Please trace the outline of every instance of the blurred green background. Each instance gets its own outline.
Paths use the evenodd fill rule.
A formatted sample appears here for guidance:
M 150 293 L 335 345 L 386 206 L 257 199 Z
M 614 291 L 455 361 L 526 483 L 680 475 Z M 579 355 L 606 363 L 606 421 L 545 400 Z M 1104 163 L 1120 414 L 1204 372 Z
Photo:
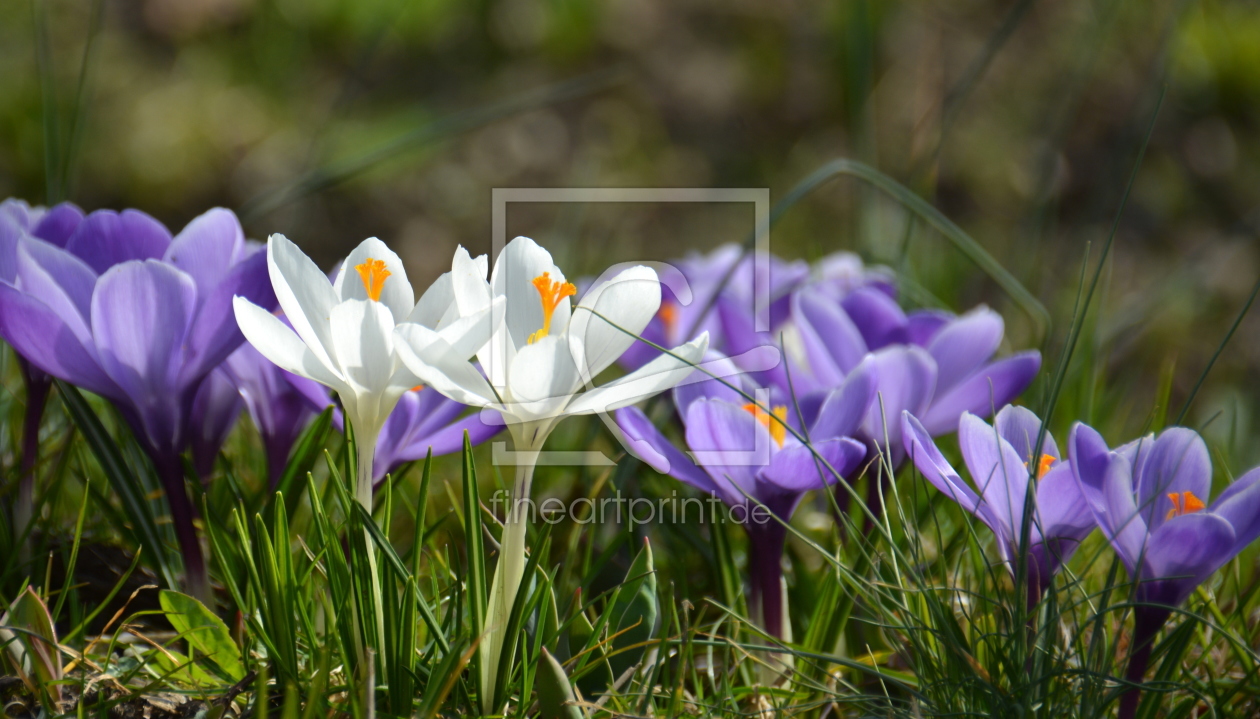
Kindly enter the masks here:
M 1052 370 L 1066 333 L 1087 252 L 1105 240 L 1161 89 L 1168 90 L 1125 213 L 1074 371 L 1088 379 L 1061 404 L 1055 422 L 1104 417 L 1120 439 L 1176 414 L 1256 283 L 1260 265 L 1256 228 L 1260 182 L 1260 3 L 1168 0 L 1016 0 L 781 2 L 745 0 L 354 0 L 37 0 L 0 4 L 0 194 L 41 202 L 66 196 L 86 209 L 140 207 L 176 228 L 212 205 L 236 208 L 253 238 L 283 231 L 327 266 L 366 236 L 377 235 L 398 249 L 418 282 L 442 272 L 457 244 L 488 251 L 492 187 L 647 186 L 769 187 L 773 202 L 824 161 L 842 156 L 865 161 L 925 196 L 971 234 L 1048 306 L 1056 322 L 1045 344 L 995 284 L 950 245 L 890 202 L 853 180 L 833 181 L 801 202 L 773 229 L 772 246 L 781 256 L 811 259 L 842 248 L 902 270 L 930 298 L 958 310 L 985 301 L 1007 315 L 1009 348 L 1040 345 Z M 509 212 L 509 232 L 529 234 L 551 248 L 572 276 L 596 273 L 612 259 L 666 259 L 743 238 L 751 227 L 751 208 L 545 205 Z M 1260 443 L 1250 441 L 1260 375 L 1260 317 L 1245 319 L 1189 413 L 1234 471 L 1260 460 Z M 1037 407 L 1045 380 L 1027 398 Z

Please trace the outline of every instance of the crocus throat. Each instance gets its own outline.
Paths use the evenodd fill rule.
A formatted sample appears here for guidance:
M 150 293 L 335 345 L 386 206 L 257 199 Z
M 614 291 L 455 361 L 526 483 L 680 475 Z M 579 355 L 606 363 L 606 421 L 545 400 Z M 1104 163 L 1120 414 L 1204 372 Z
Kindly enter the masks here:
M 368 257 L 365 262 L 355 266 L 362 280 L 369 298 L 374 301 L 379 301 L 385 280 L 391 275 L 384 262 Z
M 786 426 L 787 410 L 786 406 L 778 405 L 772 407 L 772 412 L 776 421 L 772 421 L 771 416 L 762 411 L 759 406 L 754 403 L 743 404 L 743 409 L 752 414 L 757 421 L 767 428 L 778 447 L 782 447 L 786 438 Z
M 1175 517 L 1197 512 L 1205 509 L 1205 504 L 1190 491 L 1186 491 L 1179 493 L 1174 492 L 1167 495 L 1173 506 L 1166 515 L 1166 519 L 1171 519 Z
M 532 344 L 538 340 L 549 335 L 551 322 L 554 312 L 562 300 L 576 294 L 576 287 L 572 283 L 553 281 L 547 271 L 539 276 L 533 279 L 532 283 L 539 293 L 544 317 L 543 324 L 541 328 L 529 336 L 528 343 Z

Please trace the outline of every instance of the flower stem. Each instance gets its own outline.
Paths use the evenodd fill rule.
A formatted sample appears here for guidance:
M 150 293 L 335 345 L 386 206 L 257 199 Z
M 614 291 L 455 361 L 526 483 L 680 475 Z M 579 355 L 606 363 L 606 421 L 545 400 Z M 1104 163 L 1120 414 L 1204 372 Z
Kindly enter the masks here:
M 755 617 L 759 615 L 762 627 L 768 634 L 777 638 L 783 638 L 783 609 L 781 589 L 782 576 L 782 554 L 786 538 L 786 530 L 775 518 L 766 524 L 745 524 L 750 539 L 749 548 L 750 595 L 753 606 L 749 608 Z
M 1143 681 L 1154 644 L 1154 639 L 1172 613 L 1169 609 L 1158 607 L 1138 607 L 1134 613 L 1134 625 L 1132 645 L 1134 649 L 1130 657 L 1124 678 L 1129 682 L 1140 685 Z M 1140 689 L 1134 686 L 1121 695 L 1118 719 L 1131 719 L 1135 717 L 1141 695 Z
M 186 489 L 183 467 L 178 454 L 154 454 L 153 461 L 165 493 L 171 513 L 172 524 L 183 556 L 185 575 L 185 588 L 189 594 L 210 608 L 214 606 L 208 574 L 208 568 L 194 522 L 197 513 Z
M 505 519 L 500 558 L 495 571 L 488 599 L 487 625 L 480 649 L 482 685 L 485 694 L 482 698 L 483 713 L 495 714 L 494 700 L 499 663 L 505 650 L 515 652 L 515 637 L 506 637 L 507 624 L 523 577 L 525 563 L 526 532 L 530 516 L 530 489 L 538 452 L 536 448 L 517 452 L 519 457 L 511 500 L 512 504 Z
M 19 539 L 29 530 L 34 508 L 35 470 L 38 462 L 39 431 L 51 386 L 51 380 L 41 372 L 32 368 L 23 359 L 21 366 L 27 392 L 24 416 L 18 493 L 12 516 L 15 539 Z M 20 551 L 24 556 L 28 551 L 26 542 L 19 542 Z

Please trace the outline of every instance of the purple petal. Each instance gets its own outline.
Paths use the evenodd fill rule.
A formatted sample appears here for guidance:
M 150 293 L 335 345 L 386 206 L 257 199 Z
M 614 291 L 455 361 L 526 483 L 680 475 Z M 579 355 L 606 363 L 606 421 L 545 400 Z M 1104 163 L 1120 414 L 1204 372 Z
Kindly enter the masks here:
M 992 427 L 975 415 L 966 412 L 961 418 L 958 430 L 959 444 L 974 484 L 978 487 L 985 503 L 998 519 L 1006 533 L 1005 537 L 1010 540 L 1020 537 L 1029 480 L 1029 470 L 1015 451 Z
M 183 374 L 187 381 L 195 380 L 222 362 L 245 341 L 232 308 L 233 297 L 239 295 L 267 310 L 274 310 L 278 304 L 269 277 L 265 252 L 256 251 L 230 269 L 220 282 L 200 295 L 195 321 L 187 341 L 190 354 Z
M 861 422 L 866 415 L 874 398 L 877 383 L 873 368 L 875 362 L 868 361 L 861 364 L 846 378 L 841 386 L 828 395 L 810 429 L 810 437 L 815 440 L 821 440 L 838 437 L 852 437 L 857 435 Z
M 40 370 L 97 394 L 113 399 L 120 399 L 124 394 L 99 366 L 92 348 L 84 346 L 57 313 L 38 300 L 23 293 L 7 283 L 0 283 L 0 334 L 18 354 Z
M 933 398 L 930 409 L 922 416 L 924 426 L 935 435 L 947 432 L 955 426 L 963 412 L 970 412 L 981 417 L 987 417 L 997 408 L 1009 403 L 1031 383 L 1039 370 L 1041 360 L 1039 352 L 1029 351 L 992 363 L 946 392 Z
M 243 400 L 240 393 L 225 370 L 217 368 L 203 380 L 193 400 L 191 414 L 192 418 L 191 447 L 194 468 L 203 481 L 210 477 L 219 452 L 242 410 Z
M 745 495 L 754 493 L 757 486 L 756 473 L 769 462 L 769 448 L 773 441 L 768 430 L 749 413 L 739 406 L 718 400 L 700 399 L 690 405 L 685 423 L 687 445 L 697 457 L 697 461 L 710 476 L 724 499 L 731 504 L 739 504 L 746 501 Z M 764 456 L 760 450 L 765 447 Z
M 903 412 L 902 419 L 905 449 L 917 468 L 930 483 L 969 512 L 981 518 L 996 532 L 1000 533 L 999 524 L 996 518 L 981 505 L 981 500 L 974 490 L 965 483 L 941 453 L 928 433 L 918 420 L 908 412 Z
M 183 448 L 179 418 L 182 387 L 177 383 L 183 344 L 196 302 L 196 287 L 191 277 L 169 265 L 151 260 L 123 263 L 106 272 L 99 280 L 92 301 L 92 329 L 101 366 L 126 394 L 135 406 L 153 448 Z
M 68 251 L 84 260 L 96 273 L 101 274 L 117 264 L 132 260 L 158 259 L 164 255 L 171 242 L 171 234 L 160 222 L 139 210 L 125 210 L 121 213 L 108 210 L 98 210 L 87 215 L 67 241 L 65 246 Z
M 633 443 L 628 448 L 638 457 L 658 472 L 665 473 L 708 493 L 717 493 L 717 487 L 709 476 L 688 457 L 661 434 L 641 410 L 635 406 L 616 410 L 615 417 L 618 426 Z
M 704 398 L 719 399 L 741 405 L 746 401 L 737 391 L 715 379 L 706 379 L 699 381 L 681 383 L 673 389 L 673 400 L 680 417 L 685 418 L 690 404 L 698 399 Z M 710 351 L 705 358 L 706 368 L 726 382 L 740 388 L 742 384 L 739 369 L 732 360 L 717 353 Z M 690 379 L 696 379 L 702 373 L 696 372 Z
M 1228 520 L 1235 532 L 1235 544 L 1231 553 L 1237 554 L 1260 535 L 1260 467 L 1250 471 L 1229 485 L 1211 506 L 1210 512 Z
M 894 466 L 902 459 L 901 424 L 899 418 L 904 410 L 918 417 L 926 408 L 934 389 L 936 377 L 935 365 L 929 354 L 919 347 L 894 346 L 874 353 L 867 361 L 871 362 L 877 382 L 876 396 L 867 412 L 862 431 L 882 449 L 892 453 Z
M 395 445 L 386 444 L 384 432 L 378 441 L 376 459 L 374 466 L 374 481 L 378 482 L 406 462 L 423 460 L 431 450 L 434 457 L 463 450 L 465 431 L 472 445 L 477 445 L 489 439 L 504 428 L 504 424 L 486 424 L 477 412 L 428 433 L 412 433 L 406 443 Z M 465 408 L 461 405 L 450 401 L 458 411 Z M 437 391 L 427 390 L 436 395 Z
M 786 492 L 800 493 L 834 484 L 838 478 L 828 469 L 827 465 L 847 481 L 853 479 L 866 454 L 866 446 L 848 438 L 826 440 L 814 443 L 814 449 L 828 464 L 821 464 L 807 446 L 799 444 L 787 445 L 772 456 L 770 463 L 761 473 L 761 478 L 770 482 L 779 490 Z
M 816 290 L 805 287 L 792 295 L 792 313 L 804 347 L 811 372 L 821 386 L 834 387 L 867 355 L 867 345 L 853 320 L 832 300 Z
M 1165 523 L 1151 535 L 1143 561 L 1142 580 L 1162 580 L 1144 592 L 1146 600 L 1178 605 L 1200 584 L 1234 556 L 1235 534 L 1229 522 L 1211 512 L 1200 512 L 1177 517 Z
M 1147 452 L 1144 463 L 1136 475 L 1137 501 L 1147 526 L 1153 533 L 1164 523 L 1169 512 L 1174 506 L 1168 494 L 1191 492 L 1205 504 L 1211 490 L 1211 463 L 1206 445 L 1196 432 L 1182 427 L 1171 427 L 1160 433 Z
M 996 416 L 994 425 L 1001 437 L 1011 444 L 1021 458 L 1031 466 L 1035 466 L 1033 460 L 1039 461 L 1042 455 L 1049 455 L 1057 460 L 1061 458 L 1057 445 L 1052 435 L 1048 431 L 1038 452 L 1034 452 L 1033 445 L 1036 441 L 1042 422 L 1033 412 L 1024 407 L 1007 404 Z
M 907 316 L 906 334 L 908 343 L 926 348 L 940 330 L 956 318 L 954 314 L 941 310 L 922 309 L 910 312 Z
M 58 314 L 83 345 L 92 343 L 90 330 L 91 298 L 97 279 L 96 274 L 75 256 L 48 243 L 34 238 L 26 237 L 19 242 L 17 253 L 17 283 L 23 292 L 39 300 Z
M 1079 542 L 1096 527 L 1096 521 L 1089 504 L 1082 495 L 1080 487 L 1068 462 L 1058 462 L 1037 482 L 1036 497 L 1037 514 L 1036 527 L 1040 536 L 1050 539 L 1057 538 L 1068 538 Z
M 60 248 L 65 248 L 69 238 L 84 219 L 84 214 L 78 207 L 71 203 L 65 202 L 52 207 L 29 231 L 33 236 L 46 241 Z
M 240 258 L 245 248 L 245 237 L 239 221 L 231 211 L 223 208 L 214 208 L 192 220 L 173 240 L 166 251 L 164 259 L 193 277 L 201 294 L 205 295 L 220 282 L 230 269 Z
M 842 307 L 861 333 L 869 349 L 874 350 L 893 344 L 905 343 L 907 339 L 907 318 L 896 302 L 885 293 L 871 287 L 856 289 L 842 301 Z
M 1003 336 L 1004 324 L 1001 316 L 986 307 L 982 306 L 952 321 L 938 332 L 927 348 L 937 363 L 938 368 L 937 393 L 946 392 L 978 371 L 997 350 Z

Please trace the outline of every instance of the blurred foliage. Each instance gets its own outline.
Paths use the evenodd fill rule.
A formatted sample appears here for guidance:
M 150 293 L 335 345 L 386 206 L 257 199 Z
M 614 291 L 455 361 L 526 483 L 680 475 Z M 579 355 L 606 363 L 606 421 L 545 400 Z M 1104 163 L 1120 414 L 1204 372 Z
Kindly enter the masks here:
M 1057 323 L 1045 349 L 1049 365 L 1059 354 L 1086 253 L 1105 239 L 1155 99 L 1166 83 L 1167 97 L 1108 264 L 1079 372 L 1095 373 L 1108 407 L 1065 398 L 1055 424 L 1089 415 L 1126 437 L 1151 423 L 1161 377 L 1171 376 L 1170 407 L 1154 410 L 1174 417 L 1260 275 L 1255 189 L 1260 173 L 1260 6 L 1251 2 L 1164 0 L 965 0 L 947 3 L 853 0 L 832 3 L 689 0 L 418 0 L 103 0 L 98 26 L 88 0 L 37 0 L 0 4 L 0 195 L 46 200 L 44 103 L 57 109 L 51 141 L 73 150 L 66 195 L 86 208 L 136 206 L 177 227 L 212 204 L 246 209 L 316 171 L 350 164 L 431 123 L 597 71 L 621 70 L 617 81 L 492 122 L 455 123 L 430 141 L 406 144 L 363 172 L 246 220 L 253 237 L 284 231 L 328 266 L 363 237 L 376 234 L 397 247 L 419 282 L 440 273 L 456 244 L 488 250 L 492 187 L 635 186 L 769 187 L 776 200 L 806 174 L 837 155 L 863 160 L 921 193 L 975 237 L 1050 307 Z M 845 248 L 896 267 L 949 307 L 989 302 L 1007 314 L 1012 348 L 1035 341 L 1025 321 L 969 261 L 893 205 L 852 180 L 838 180 L 801 202 L 775 229 L 771 244 L 782 256 L 811 258 Z M 592 273 L 614 259 L 662 259 L 744 237 L 752 219 L 745 207 L 514 205 L 507 229 L 539 238 L 567 265 Z M 1260 449 L 1245 440 L 1254 426 L 1252 388 L 1260 378 L 1260 318 L 1246 318 L 1187 416 L 1208 431 L 1233 468 L 1260 460 Z M 41 86 L 35 17 L 47 17 L 49 82 Z M 84 105 L 75 102 L 85 66 Z

